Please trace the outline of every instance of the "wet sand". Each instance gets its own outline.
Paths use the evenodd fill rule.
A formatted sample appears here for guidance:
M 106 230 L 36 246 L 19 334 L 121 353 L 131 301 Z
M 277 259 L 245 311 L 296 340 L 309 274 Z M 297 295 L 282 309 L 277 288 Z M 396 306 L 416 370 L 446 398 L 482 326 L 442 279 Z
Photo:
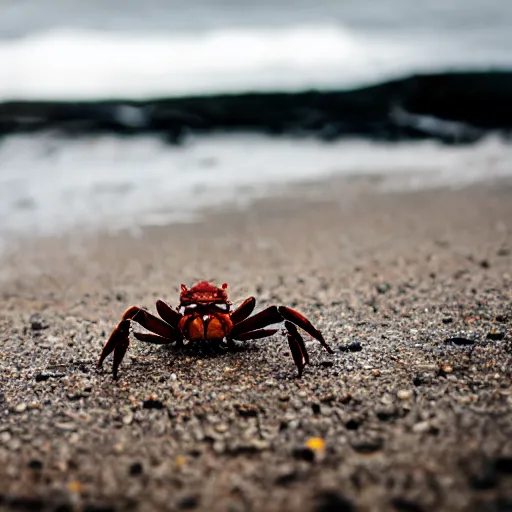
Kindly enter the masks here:
M 303 186 L 286 198 L 261 201 L 246 211 L 210 212 L 205 222 L 147 229 L 137 234 L 71 236 L 25 242 L 22 250 L 2 256 L 0 304 L 0 510 L 120 510 L 333 511 L 512 510 L 512 186 L 510 181 L 462 189 L 382 194 L 375 191 L 379 183 L 351 180 Z M 286 304 L 304 312 L 323 333 L 336 353 L 329 356 L 315 340 L 306 339 L 312 361 L 299 381 L 284 336 L 244 343 L 236 352 L 219 355 L 132 342 L 117 381 L 112 381 L 110 357 L 100 373 L 94 367 L 105 338 L 126 307 L 136 304 L 153 310 L 158 297 L 175 306 L 180 283 L 190 285 L 203 279 L 229 283 L 230 298 L 236 303 L 253 294 L 260 309 L 271 304 Z

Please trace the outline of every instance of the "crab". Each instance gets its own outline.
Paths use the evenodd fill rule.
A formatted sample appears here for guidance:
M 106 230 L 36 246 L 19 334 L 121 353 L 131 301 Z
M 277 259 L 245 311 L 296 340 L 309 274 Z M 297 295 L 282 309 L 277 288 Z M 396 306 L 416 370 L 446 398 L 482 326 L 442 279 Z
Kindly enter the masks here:
M 287 336 L 289 347 L 300 378 L 304 368 L 309 362 L 309 356 L 303 339 L 297 328 L 298 326 L 321 343 L 325 350 L 332 355 L 333 351 L 327 344 L 321 332 L 312 325 L 310 321 L 297 311 L 288 307 L 273 305 L 251 316 L 257 303 L 255 297 L 249 297 L 231 312 L 232 303 L 228 300 L 226 283 L 219 288 L 205 280 L 188 289 L 185 285 L 181 284 L 180 303 L 175 310 L 162 300 L 156 301 L 156 308 L 160 318 L 140 307 L 134 306 L 128 308 L 106 342 L 100 355 L 98 367 L 102 366 L 103 360 L 113 352 L 113 377 L 117 379 L 119 367 L 128 348 L 132 323 L 135 322 L 151 332 L 141 332 L 133 331 L 133 336 L 141 341 L 162 345 L 175 343 L 177 347 L 184 347 L 184 341 L 209 344 L 215 350 L 224 350 L 235 347 L 234 340 L 243 341 L 265 338 L 274 335 L 279 329 L 266 329 L 267 326 L 284 322 L 283 334 Z

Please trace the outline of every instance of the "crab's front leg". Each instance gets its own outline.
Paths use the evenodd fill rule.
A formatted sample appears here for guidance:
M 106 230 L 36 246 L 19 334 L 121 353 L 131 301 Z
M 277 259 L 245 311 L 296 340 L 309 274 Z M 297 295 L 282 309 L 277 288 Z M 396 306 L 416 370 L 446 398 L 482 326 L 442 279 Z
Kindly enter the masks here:
M 121 320 L 113 330 L 103 348 L 98 363 L 98 367 L 101 367 L 103 362 L 107 356 L 114 352 L 113 361 L 113 375 L 115 379 L 117 378 L 118 368 L 128 348 L 131 322 L 135 321 L 153 333 L 134 333 L 136 338 L 147 342 L 159 344 L 167 344 L 182 338 L 178 330 L 167 323 L 143 309 L 136 306 L 132 306 L 125 311 Z

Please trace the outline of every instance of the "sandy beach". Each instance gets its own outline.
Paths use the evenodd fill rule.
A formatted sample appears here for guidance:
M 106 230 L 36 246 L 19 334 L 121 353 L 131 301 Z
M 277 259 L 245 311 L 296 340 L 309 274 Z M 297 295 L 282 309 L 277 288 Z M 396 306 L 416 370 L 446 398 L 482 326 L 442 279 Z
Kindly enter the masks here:
M 25 241 L 0 257 L 0 510 L 158 511 L 163 510 L 260 511 L 512 511 L 512 183 L 505 181 L 455 189 L 381 193 L 378 178 L 331 180 L 295 188 L 285 197 L 260 200 L 247 210 L 206 211 L 204 221 L 143 229 L 134 234 L 79 234 Z M 336 353 L 329 356 L 315 340 L 306 338 L 312 362 L 299 380 L 284 336 L 244 343 L 237 351 L 215 356 L 209 352 L 156 346 L 133 341 L 121 366 L 119 381 L 112 380 L 110 357 L 100 372 L 95 365 L 106 338 L 126 308 L 134 304 L 154 311 L 159 297 L 176 306 L 181 282 L 189 286 L 203 279 L 229 284 L 230 299 L 237 304 L 250 295 L 257 297 L 259 310 L 271 304 L 288 305 L 306 314 L 321 331 Z

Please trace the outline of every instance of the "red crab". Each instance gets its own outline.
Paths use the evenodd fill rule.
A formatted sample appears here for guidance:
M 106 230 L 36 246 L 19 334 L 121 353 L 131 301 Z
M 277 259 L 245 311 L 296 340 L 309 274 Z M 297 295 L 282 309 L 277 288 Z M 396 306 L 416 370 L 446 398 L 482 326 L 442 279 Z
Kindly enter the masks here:
M 243 341 L 268 337 L 274 335 L 278 329 L 264 329 L 269 325 L 284 322 L 291 353 L 300 377 L 305 365 L 309 363 L 309 356 L 303 340 L 296 327 L 297 325 L 320 342 L 327 352 L 333 353 L 332 349 L 327 345 L 322 334 L 300 313 L 285 306 L 271 306 L 252 316 L 256 301 L 254 297 L 247 298 L 235 311 L 230 311 L 231 303 L 226 294 L 227 284 L 223 284 L 220 289 L 206 281 L 202 281 L 188 290 L 185 285 L 181 285 L 180 304 L 176 311 L 160 299 L 156 302 L 156 308 L 161 318 L 156 317 L 144 309 L 134 306 L 127 309 L 109 337 L 101 353 L 98 364 L 99 368 L 107 356 L 113 352 L 113 374 L 116 379 L 118 368 L 128 348 L 131 322 L 137 322 L 151 333 L 132 332 L 138 340 L 156 344 L 169 344 L 175 342 L 177 346 L 183 346 L 185 340 L 210 343 L 213 348 L 220 347 L 234 347 L 233 339 Z

